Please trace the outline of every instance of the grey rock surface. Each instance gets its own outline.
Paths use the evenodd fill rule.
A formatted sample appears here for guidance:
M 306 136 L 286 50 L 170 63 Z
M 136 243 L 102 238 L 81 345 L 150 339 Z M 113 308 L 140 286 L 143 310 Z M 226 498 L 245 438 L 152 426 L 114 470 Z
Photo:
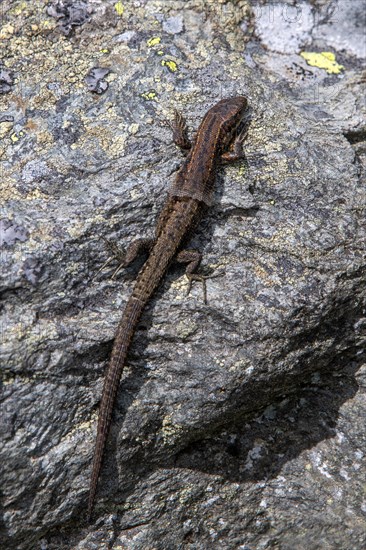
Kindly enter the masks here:
M 259 20 L 267 3 L 126 1 L 65 3 L 65 17 L 82 8 L 89 15 L 70 25 L 67 35 L 60 27 L 61 2 L 14 3 L 4 0 L 0 37 L 9 47 L 1 52 L 0 65 L 15 78 L 11 90 L 0 96 L 1 235 L 2 257 L 1 445 L 0 450 L 2 500 L 1 545 L 10 549 L 163 549 L 170 548 L 271 549 L 365 548 L 366 542 L 365 454 L 366 384 L 365 136 L 364 63 L 357 33 L 349 33 L 353 21 L 336 20 L 330 6 L 346 9 L 346 4 L 316 2 L 295 4 L 305 18 L 292 28 L 288 20 L 274 27 L 283 29 L 271 41 L 269 25 Z M 218 176 L 215 203 L 193 237 L 193 245 L 204 252 L 203 268 L 214 275 L 208 282 L 208 305 L 204 305 L 199 284 L 186 296 L 187 283 L 181 268 L 173 266 L 143 316 L 136 333 L 120 387 L 100 483 L 94 524 L 86 525 L 85 516 L 98 405 L 114 332 L 141 261 L 111 280 L 112 268 L 98 272 L 108 256 L 101 237 L 116 240 L 122 248 L 136 238 L 153 234 L 157 214 L 182 159 L 164 122 L 178 106 L 194 131 L 208 108 L 221 98 L 241 94 L 248 96 L 252 114 L 246 145 L 247 162 L 223 168 Z M 335 53 L 334 72 L 308 63 L 300 48 Z M 94 66 L 105 70 L 107 87 L 102 95 L 89 92 L 84 79 Z M 276 18 L 284 8 L 293 18 L 293 2 L 276 4 Z M 329 26 L 337 29 L 337 40 L 330 40 Z

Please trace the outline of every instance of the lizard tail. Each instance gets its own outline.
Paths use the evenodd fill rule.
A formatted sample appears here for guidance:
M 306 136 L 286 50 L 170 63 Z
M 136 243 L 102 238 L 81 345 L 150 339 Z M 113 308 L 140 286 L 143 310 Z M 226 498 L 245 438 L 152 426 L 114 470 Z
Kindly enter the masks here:
M 142 312 L 145 304 L 140 300 L 133 296 L 129 300 L 117 330 L 111 357 L 105 378 L 98 420 L 97 435 L 92 468 L 87 518 L 90 522 L 97 490 L 98 480 L 102 463 L 104 450 L 110 426 L 113 408 L 127 352 L 135 329 Z

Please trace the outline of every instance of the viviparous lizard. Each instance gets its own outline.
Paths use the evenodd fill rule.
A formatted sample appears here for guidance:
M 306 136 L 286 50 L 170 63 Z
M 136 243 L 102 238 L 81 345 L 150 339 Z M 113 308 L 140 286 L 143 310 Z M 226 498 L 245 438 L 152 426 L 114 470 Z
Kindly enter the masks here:
M 99 412 L 96 442 L 92 468 L 88 508 L 88 519 L 90 520 L 94 505 L 105 446 L 109 431 L 114 404 L 128 350 L 137 325 L 145 306 L 157 287 L 173 258 L 179 262 L 187 264 L 186 274 L 190 282 L 195 279 L 204 280 L 202 276 L 194 274 L 201 260 L 200 252 L 192 250 L 184 250 L 183 246 L 207 207 L 211 204 L 217 168 L 222 161 L 230 162 L 243 158 L 242 144 L 246 134 L 242 128 L 244 115 L 247 108 L 246 97 L 239 96 L 221 100 L 208 111 L 201 122 L 192 145 L 187 137 L 187 126 L 183 116 L 176 111 L 172 125 L 174 142 L 183 149 L 189 150 L 186 158 L 179 171 L 157 222 L 155 238 L 135 241 L 128 248 L 123 265 L 127 265 L 134 260 L 140 250 L 144 248 L 149 250 L 149 255 L 138 275 L 132 292 L 118 326 L 111 356 L 105 377 Z

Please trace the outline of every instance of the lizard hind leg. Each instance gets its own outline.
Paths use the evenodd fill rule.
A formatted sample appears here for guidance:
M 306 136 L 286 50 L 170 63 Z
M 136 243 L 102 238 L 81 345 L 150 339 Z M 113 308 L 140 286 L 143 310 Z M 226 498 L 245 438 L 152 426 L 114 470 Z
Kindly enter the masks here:
M 120 249 L 116 243 L 108 240 L 103 237 L 104 242 L 109 249 L 112 254 L 99 270 L 98 273 L 108 265 L 115 259 L 118 261 L 118 265 L 113 273 L 111 278 L 115 279 L 120 270 L 130 265 L 138 256 L 142 251 L 150 250 L 154 243 L 155 243 L 155 239 L 151 238 L 145 238 L 137 239 L 131 243 L 128 247 L 126 251 Z
M 196 250 L 190 249 L 184 249 L 178 253 L 176 257 L 176 261 L 180 263 L 188 264 L 186 268 L 186 276 L 189 282 L 187 293 L 187 295 L 189 294 L 194 280 L 202 282 L 204 303 L 207 304 L 207 296 L 206 279 L 210 277 L 195 273 L 200 264 L 202 258 L 202 254 Z

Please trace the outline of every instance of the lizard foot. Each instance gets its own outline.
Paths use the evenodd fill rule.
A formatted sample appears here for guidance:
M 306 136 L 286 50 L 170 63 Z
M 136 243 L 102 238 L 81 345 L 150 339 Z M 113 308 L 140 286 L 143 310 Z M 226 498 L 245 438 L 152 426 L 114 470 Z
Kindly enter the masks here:
M 193 281 L 198 281 L 202 282 L 204 304 L 207 305 L 207 289 L 206 280 L 211 279 L 217 278 L 223 276 L 224 274 L 223 272 L 219 272 L 221 273 L 206 275 L 194 273 L 186 273 L 186 276 L 189 282 L 188 288 L 187 290 L 187 294 L 188 296 L 191 290 Z
M 117 271 L 119 271 L 123 266 L 124 261 L 125 257 L 125 251 L 119 248 L 115 242 L 109 240 L 102 236 L 101 238 L 104 242 L 105 245 L 109 250 L 111 254 L 96 273 L 95 277 L 101 272 L 113 261 L 117 259 L 119 265 L 112 275 L 112 279 L 116 277 Z
M 118 265 L 112 275 L 111 279 L 115 279 L 120 270 L 129 265 L 134 261 L 142 250 L 150 250 L 156 239 L 137 239 L 130 244 L 127 250 L 120 249 L 116 243 L 107 239 L 103 237 L 101 237 L 110 251 L 111 255 L 98 271 L 97 274 L 101 271 L 114 260 L 117 260 Z

